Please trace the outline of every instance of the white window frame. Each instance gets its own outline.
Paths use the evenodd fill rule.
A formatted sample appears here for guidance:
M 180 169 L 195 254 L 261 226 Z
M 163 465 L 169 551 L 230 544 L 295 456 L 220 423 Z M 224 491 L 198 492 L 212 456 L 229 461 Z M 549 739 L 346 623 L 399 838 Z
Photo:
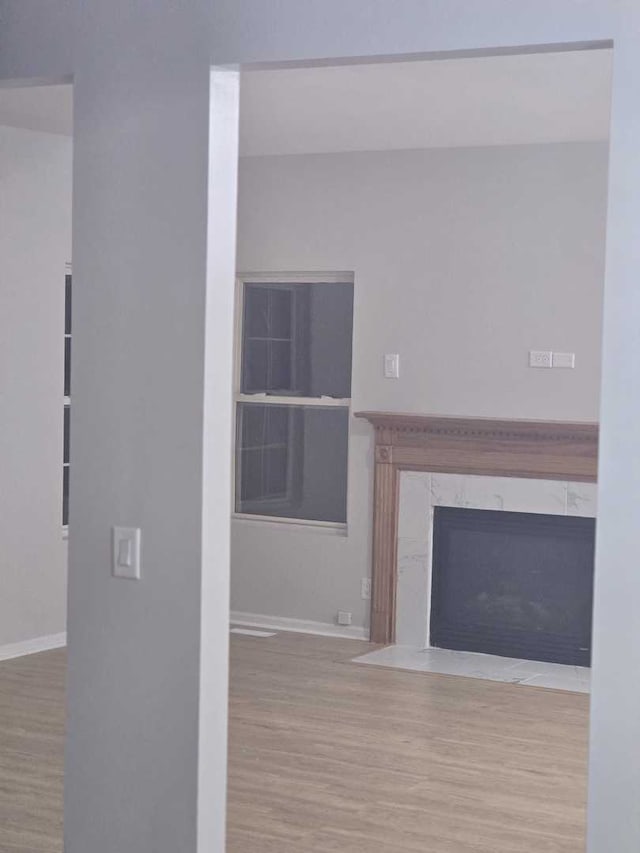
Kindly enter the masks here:
M 71 397 L 64 395 L 64 387 L 63 390 L 63 414 L 66 409 L 71 407 Z M 73 276 L 72 267 L 71 263 L 67 262 L 65 265 L 65 274 L 64 272 L 65 287 L 66 289 L 66 276 Z M 63 524 L 62 526 L 63 540 L 68 538 L 69 524 Z M 63 454 L 63 476 L 65 467 L 70 472 L 70 461 L 65 463 Z M 72 334 L 67 334 L 65 326 L 64 337 L 65 347 L 66 345 L 66 340 L 72 338 Z M 63 354 L 63 358 L 66 364 L 66 355 Z
M 347 461 L 347 522 L 342 523 L 276 516 L 236 512 L 237 425 L 237 412 L 239 403 L 262 403 L 278 405 L 331 408 L 332 407 L 346 408 L 348 412 L 347 460 L 349 461 L 352 398 L 278 396 L 269 394 L 243 394 L 241 390 L 243 325 L 244 317 L 244 296 L 246 284 L 334 284 L 339 285 L 354 284 L 354 272 L 348 272 L 262 272 L 256 273 L 237 273 L 235 297 L 234 362 L 233 385 L 234 389 L 232 453 L 233 474 L 232 479 L 232 518 L 236 520 L 254 522 L 276 526 L 286 525 L 310 527 L 346 535 L 348 526 L 349 506 L 349 465 Z

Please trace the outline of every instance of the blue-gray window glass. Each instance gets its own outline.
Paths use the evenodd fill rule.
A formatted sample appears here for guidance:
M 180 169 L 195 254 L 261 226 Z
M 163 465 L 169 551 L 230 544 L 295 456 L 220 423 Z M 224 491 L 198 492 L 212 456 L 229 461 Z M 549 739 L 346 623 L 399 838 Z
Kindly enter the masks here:
M 318 405 L 317 398 L 349 399 L 351 395 L 351 363 L 353 312 L 353 285 L 349 283 L 303 283 L 248 283 L 244 284 L 240 391 L 245 395 L 309 398 L 309 405 L 243 401 L 237 404 L 236 467 L 236 511 L 247 514 L 338 523 L 346 523 L 349 405 Z

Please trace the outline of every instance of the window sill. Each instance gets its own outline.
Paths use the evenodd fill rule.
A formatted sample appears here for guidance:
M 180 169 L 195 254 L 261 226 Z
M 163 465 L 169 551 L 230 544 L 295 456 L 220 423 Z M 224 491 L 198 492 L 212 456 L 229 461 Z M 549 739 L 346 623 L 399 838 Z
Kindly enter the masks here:
M 348 525 L 339 523 L 315 521 L 311 520 L 266 516 L 244 513 L 234 513 L 232 515 L 232 521 L 255 523 L 272 528 L 296 530 L 303 532 L 348 537 Z
M 291 406 L 314 407 L 327 407 L 350 408 L 351 402 L 351 398 L 343 398 L 327 396 L 315 397 L 310 396 L 282 395 L 272 393 L 257 392 L 253 393 L 236 393 L 235 398 L 238 403 L 269 404 Z

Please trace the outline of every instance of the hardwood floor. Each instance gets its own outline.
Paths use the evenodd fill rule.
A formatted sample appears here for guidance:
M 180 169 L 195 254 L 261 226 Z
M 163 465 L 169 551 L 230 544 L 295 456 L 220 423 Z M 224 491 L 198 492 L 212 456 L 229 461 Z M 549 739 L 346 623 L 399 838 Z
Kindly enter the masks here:
M 61 650 L 37 654 L 0 663 L 0 853 L 62 853 L 62 796 L 63 774 L 65 652 Z
M 350 659 L 367 648 L 359 642 L 281 633 L 272 639 L 232 636 L 228 853 L 511 853 L 583 853 L 588 696 L 446 676 L 381 669 L 350 663 Z M 0 853 L 62 853 L 61 830 L 64 653 L 55 651 L 0 664 Z

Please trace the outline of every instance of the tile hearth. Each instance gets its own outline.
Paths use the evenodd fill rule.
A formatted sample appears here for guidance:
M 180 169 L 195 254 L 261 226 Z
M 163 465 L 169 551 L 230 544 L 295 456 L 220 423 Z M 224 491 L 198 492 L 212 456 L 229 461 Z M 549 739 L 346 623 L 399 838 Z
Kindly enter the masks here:
M 524 686 L 533 686 L 582 693 L 590 693 L 590 668 L 550 663 L 434 648 L 420 649 L 399 645 L 394 645 L 354 658 L 355 663 L 406 670 L 482 679 Z

